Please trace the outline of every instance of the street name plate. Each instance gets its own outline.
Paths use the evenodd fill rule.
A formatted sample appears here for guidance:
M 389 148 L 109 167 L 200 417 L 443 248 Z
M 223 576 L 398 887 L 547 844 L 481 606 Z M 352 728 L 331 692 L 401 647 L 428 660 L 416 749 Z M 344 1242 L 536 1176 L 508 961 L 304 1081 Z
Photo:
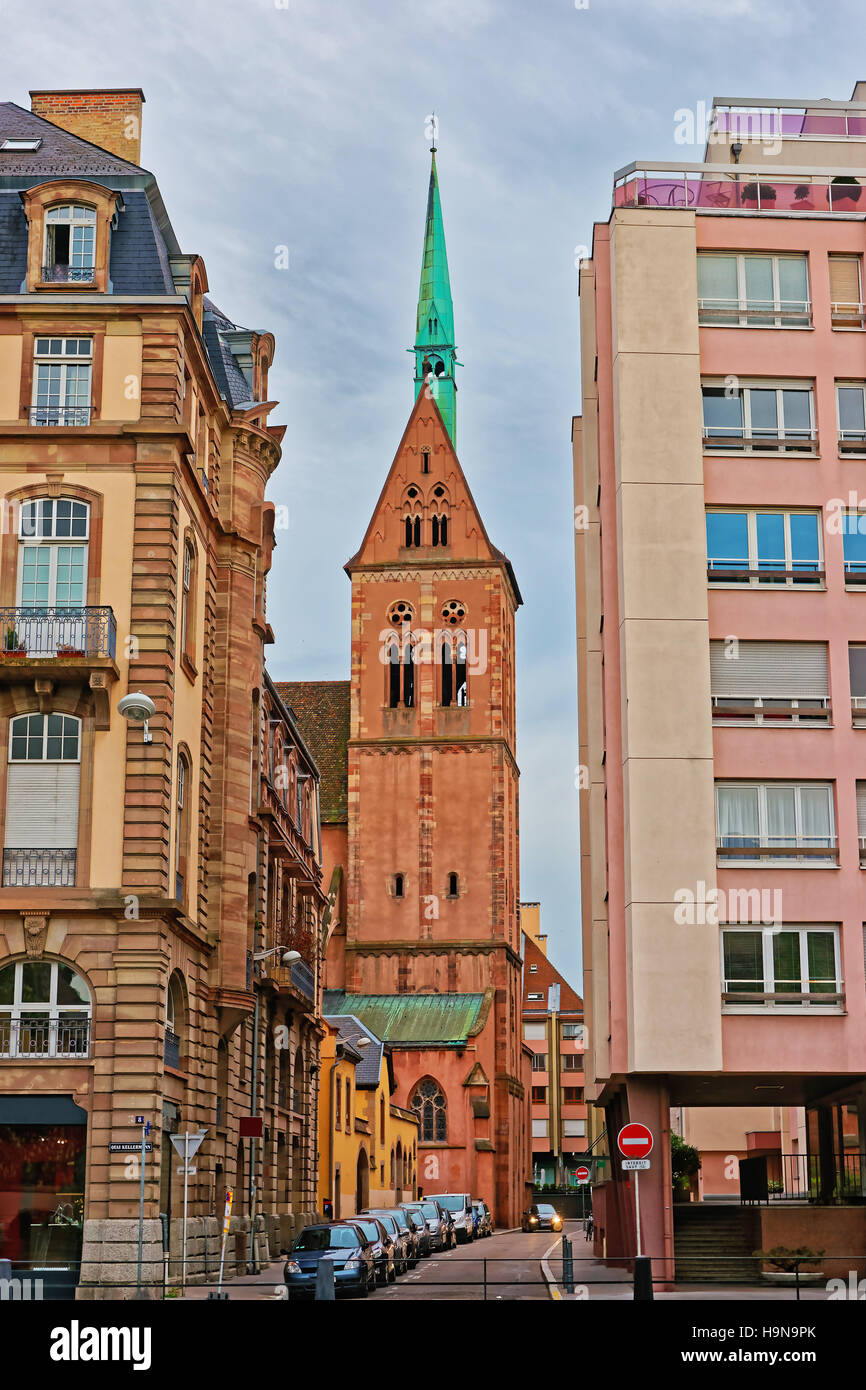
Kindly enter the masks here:
M 626 1158 L 621 1161 L 621 1168 L 625 1171 L 641 1171 L 650 1169 L 650 1161 L 648 1158 L 630 1159 Z
M 140 1153 L 142 1146 L 140 1141 L 125 1141 L 121 1142 L 110 1142 L 108 1146 L 109 1152 L 116 1153 Z M 146 1154 L 153 1151 L 153 1144 L 148 1142 L 144 1145 Z

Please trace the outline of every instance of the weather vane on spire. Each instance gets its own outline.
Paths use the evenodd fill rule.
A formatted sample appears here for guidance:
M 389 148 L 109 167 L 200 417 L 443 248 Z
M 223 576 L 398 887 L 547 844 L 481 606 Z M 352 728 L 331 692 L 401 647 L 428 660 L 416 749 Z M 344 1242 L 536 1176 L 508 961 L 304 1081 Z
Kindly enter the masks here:
M 436 143 L 436 139 L 438 135 L 438 129 L 439 123 L 434 111 L 426 117 L 425 134 L 431 141 L 430 149 L 431 153 L 435 153 L 437 148 Z

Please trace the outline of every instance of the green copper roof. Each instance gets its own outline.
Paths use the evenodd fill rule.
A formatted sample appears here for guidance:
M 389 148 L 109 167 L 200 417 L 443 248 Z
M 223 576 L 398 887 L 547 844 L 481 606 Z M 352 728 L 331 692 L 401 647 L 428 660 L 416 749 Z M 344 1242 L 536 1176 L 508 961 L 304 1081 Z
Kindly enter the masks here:
M 435 154 L 435 149 L 432 154 L 414 346 L 415 362 L 415 391 L 416 399 L 422 390 L 427 390 L 438 406 L 452 443 L 456 448 L 456 384 L 455 379 L 456 355 L 453 308 Z
M 444 229 L 435 156 L 433 151 L 429 186 L 416 329 L 416 346 L 435 344 L 454 345 L 454 319 Z
M 462 1044 L 482 1027 L 487 1013 L 485 995 L 481 993 L 464 994 L 370 995 L 345 994 L 341 991 L 325 991 L 322 1008 L 325 1015 L 354 1014 L 379 1038 L 395 1046 L 432 1044 L 447 1045 Z

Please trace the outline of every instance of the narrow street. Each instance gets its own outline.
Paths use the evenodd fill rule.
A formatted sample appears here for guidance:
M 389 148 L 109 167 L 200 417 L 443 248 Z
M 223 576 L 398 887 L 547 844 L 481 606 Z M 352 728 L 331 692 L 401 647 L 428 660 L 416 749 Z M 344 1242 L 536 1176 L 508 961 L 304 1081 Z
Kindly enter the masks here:
M 549 1231 L 534 1234 L 517 1231 L 502 1233 L 443 1254 L 436 1253 L 387 1288 L 380 1289 L 370 1296 L 378 1300 L 424 1300 L 428 1298 L 485 1301 L 484 1281 L 486 1272 L 486 1301 L 517 1300 L 548 1300 L 548 1294 L 540 1263 L 556 1237 Z

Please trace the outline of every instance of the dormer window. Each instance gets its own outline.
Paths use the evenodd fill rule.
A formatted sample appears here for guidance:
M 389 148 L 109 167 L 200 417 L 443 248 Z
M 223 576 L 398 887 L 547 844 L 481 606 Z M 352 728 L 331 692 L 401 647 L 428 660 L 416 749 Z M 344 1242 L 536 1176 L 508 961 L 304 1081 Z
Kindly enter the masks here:
M 45 246 L 42 275 L 43 282 L 67 282 L 90 283 L 94 280 L 96 227 L 97 217 L 95 209 L 73 204 L 47 208 L 45 215 Z

